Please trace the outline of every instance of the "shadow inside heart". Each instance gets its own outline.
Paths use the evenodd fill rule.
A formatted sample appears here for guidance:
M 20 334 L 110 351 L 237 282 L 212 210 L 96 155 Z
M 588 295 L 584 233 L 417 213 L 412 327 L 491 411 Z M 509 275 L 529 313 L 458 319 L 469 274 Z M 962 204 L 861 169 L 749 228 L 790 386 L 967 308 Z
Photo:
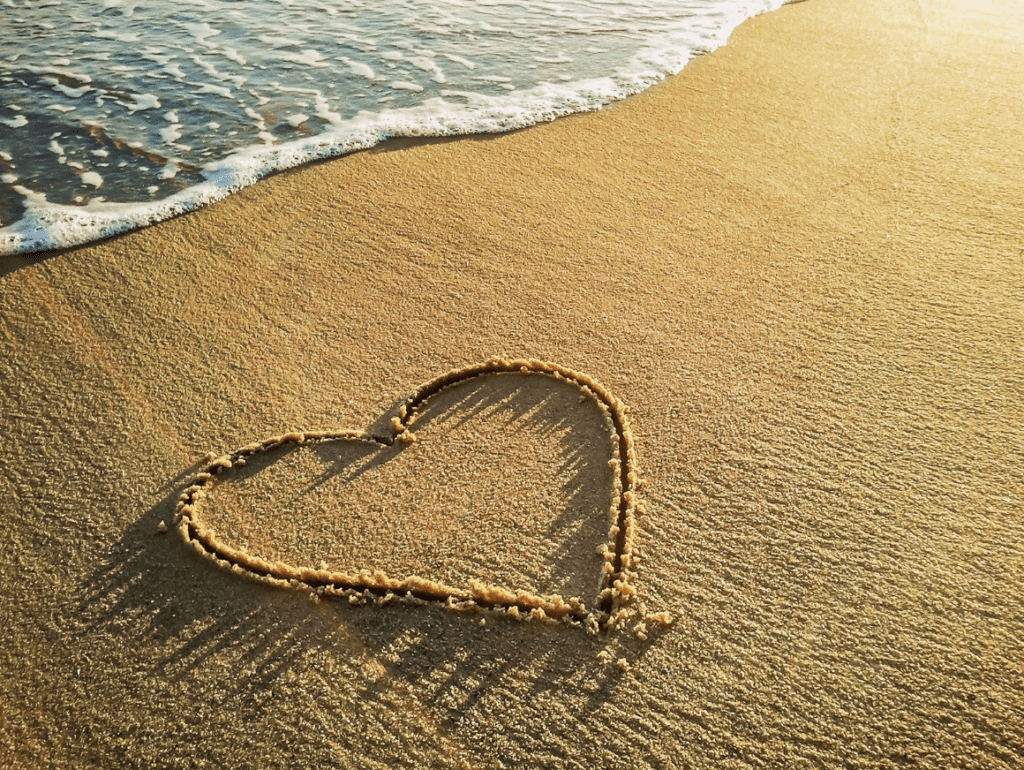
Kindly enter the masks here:
M 462 381 L 441 390 L 417 408 L 415 443 L 386 445 L 343 436 L 253 455 L 224 473 L 204 504 L 203 523 L 219 540 L 265 560 L 352 574 L 364 569 L 381 571 L 395 579 L 413 575 L 463 589 L 471 579 L 513 590 L 582 598 L 590 606 L 601 587 L 604 561 L 595 549 L 607 541 L 616 505 L 615 476 L 611 464 L 617 440 L 604 407 L 572 383 L 550 377 L 497 374 Z

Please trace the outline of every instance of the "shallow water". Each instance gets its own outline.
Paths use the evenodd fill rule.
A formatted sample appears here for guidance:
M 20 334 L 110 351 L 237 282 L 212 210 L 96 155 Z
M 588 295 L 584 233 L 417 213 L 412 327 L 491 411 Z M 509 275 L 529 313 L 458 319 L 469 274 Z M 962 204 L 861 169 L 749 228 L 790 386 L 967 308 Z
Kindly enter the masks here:
M 7 32 L 0 51 L 0 254 L 71 246 L 154 222 L 218 199 L 276 170 L 374 145 L 387 137 L 500 132 L 590 109 L 637 92 L 681 68 L 693 56 L 723 44 L 736 25 L 754 14 L 780 6 L 783 0 L 558 0 L 412 0 L 319 3 L 308 0 L 182 0 L 172 5 L 151 0 L 0 0 L 0 17 Z

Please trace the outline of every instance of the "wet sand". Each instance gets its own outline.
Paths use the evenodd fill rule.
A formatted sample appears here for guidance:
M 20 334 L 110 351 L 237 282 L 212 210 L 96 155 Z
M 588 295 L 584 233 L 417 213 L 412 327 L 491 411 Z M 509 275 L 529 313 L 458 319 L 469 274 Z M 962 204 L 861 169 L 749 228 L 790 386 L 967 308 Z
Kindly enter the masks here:
M 0 767 L 68 767 L 1017 767 L 1024 763 L 1024 251 L 1019 226 L 1024 220 L 1024 8 L 1012 0 L 805 1 L 746 22 L 723 47 L 657 88 L 609 108 L 508 135 L 391 146 L 280 175 L 194 214 L 42 261 L 4 260 L 0 269 L 0 536 Z M 499 355 L 550 360 L 598 379 L 629 408 L 647 505 L 637 529 L 634 617 L 670 611 L 674 624 L 591 635 L 581 628 L 441 607 L 321 599 L 217 568 L 171 531 L 177 500 L 207 459 L 289 431 L 377 430 L 415 389 L 440 373 Z M 611 483 L 602 422 L 558 385 L 501 381 L 452 397 L 425 419 L 421 441 L 363 472 L 327 453 L 271 464 L 224 494 L 219 534 L 276 559 L 322 559 L 339 568 L 412 570 L 450 581 L 484 578 L 509 588 L 585 594 L 600 573 Z

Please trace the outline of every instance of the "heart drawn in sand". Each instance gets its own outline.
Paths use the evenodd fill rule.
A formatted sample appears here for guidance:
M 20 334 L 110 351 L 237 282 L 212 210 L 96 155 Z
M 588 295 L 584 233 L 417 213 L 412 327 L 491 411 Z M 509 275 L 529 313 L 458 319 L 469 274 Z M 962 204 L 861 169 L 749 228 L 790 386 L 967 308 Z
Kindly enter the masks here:
M 629 616 L 635 599 L 633 543 L 641 504 L 638 497 L 639 478 L 633 438 L 623 404 L 602 385 L 586 375 L 549 362 L 494 358 L 484 363 L 452 370 L 422 385 L 406 401 L 391 422 L 390 435 L 376 435 L 356 430 L 292 433 L 251 444 L 210 461 L 181 496 L 174 516 L 178 532 L 196 551 L 226 569 L 245 573 L 261 581 L 296 586 L 319 596 L 348 596 L 352 602 L 370 599 L 381 605 L 392 601 L 441 602 L 458 609 L 479 608 L 503 611 L 507 614 L 580 624 L 592 631 L 612 626 Z M 429 577 L 412 574 L 395 578 L 369 564 L 348 573 L 269 560 L 223 542 L 204 520 L 204 508 L 218 482 L 225 480 L 258 457 L 285 450 L 340 441 L 378 449 L 414 443 L 416 423 L 430 399 L 467 381 L 498 375 L 552 378 L 580 390 L 580 403 L 589 398 L 603 412 L 611 445 L 611 501 L 593 512 L 594 517 L 608 517 L 607 541 L 594 544 L 604 558 L 600 584 L 589 608 L 583 598 L 551 595 L 469 580 L 466 587 L 450 586 Z

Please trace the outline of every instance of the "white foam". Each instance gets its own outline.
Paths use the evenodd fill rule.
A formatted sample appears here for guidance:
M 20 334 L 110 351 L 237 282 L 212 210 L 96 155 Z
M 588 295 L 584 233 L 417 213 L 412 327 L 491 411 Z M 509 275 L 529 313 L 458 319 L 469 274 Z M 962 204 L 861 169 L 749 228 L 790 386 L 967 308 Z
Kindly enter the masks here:
M 276 55 L 279 59 L 307 66 L 320 68 L 329 66 L 324 55 L 312 49 L 306 49 L 299 53 L 295 53 L 287 51 L 277 51 Z
M 234 95 L 231 89 L 225 87 L 207 83 L 188 81 L 184 81 L 189 85 L 195 86 L 199 89 L 198 94 L 208 93 L 215 94 L 230 99 L 234 100 Z
M 159 130 L 160 137 L 165 144 L 172 145 L 181 137 L 181 124 L 175 123 L 171 123 L 170 125 Z
M 103 185 L 103 178 L 98 173 L 91 171 L 87 171 L 80 176 L 83 183 L 91 185 L 97 189 Z
M 284 93 L 295 93 L 311 95 L 314 96 L 316 116 L 323 120 L 332 126 L 338 128 L 344 125 L 344 121 L 339 113 L 330 109 L 330 106 L 327 100 L 320 91 L 316 89 L 296 88 L 284 86 L 279 83 L 275 82 L 274 87 Z
M 133 104 L 125 105 L 129 112 L 132 113 L 141 110 L 157 109 L 161 107 L 161 104 L 153 94 L 144 93 L 142 94 L 132 94 L 130 95 L 133 100 Z
M 534 56 L 533 60 L 538 62 L 545 63 L 559 64 L 560 63 L 570 63 L 574 61 L 574 59 L 564 54 L 561 54 L 555 57 L 550 57 Z
M 166 54 L 162 48 L 156 48 L 150 47 L 140 51 L 140 56 L 154 62 L 162 67 L 175 58 L 174 54 Z M 109 59 L 109 54 L 106 55 Z
M 225 47 L 220 49 L 219 53 L 226 58 L 238 64 L 245 66 L 248 62 L 236 49 L 229 47 Z
M 220 70 L 210 62 L 199 56 L 193 56 L 192 59 L 205 73 L 216 80 L 223 82 L 232 82 L 237 88 L 241 88 L 247 80 L 245 76 L 226 73 Z
M 444 53 L 443 56 L 451 61 L 462 65 L 471 70 L 476 68 L 476 64 L 473 62 L 463 57 L 448 53 Z
M 418 68 L 431 74 L 431 78 L 434 82 L 441 83 L 447 83 L 446 79 L 442 71 L 436 64 L 431 57 L 425 56 L 414 56 L 408 58 L 409 63 Z
M 179 166 L 175 159 L 170 159 L 163 167 L 160 174 L 160 178 L 165 180 L 172 179 L 178 174 Z
M 0 123 L 14 129 L 27 125 L 29 122 L 25 116 L 20 114 L 11 119 L 6 119 L 0 118 Z
M 372 81 L 376 78 L 374 71 L 369 65 L 361 62 L 354 61 L 346 57 L 338 57 L 339 60 L 344 62 L 350 69 L 352 73 Z
M 141 33 L 133 32 L 120 32 L 113 30 L 99 30 L 92 33 L 94 37 L 116 40 L 120 42 L 124 42 L 133 43 L 138 41 L 141 37 Z
M 108 0 L 123 13 L 76 21 L 103 28 L 86 50 L 74 39 L 32 45 L 0 61 L 5 84 L 38 73 L 64 100 L 95 93 L 65 119 L 66 102 L 39 106 L 35 95 L 15 88 L 6 99 L 31 99 L 36 110 L 46 109 L 46 134 L 51 124 L 68 132 L 62 146 L 52 134 L 47 169 L 20 167 L 20 176 L 54 186 L 31 190 L 5 169 L 4 183 L 22 197 L 24 217 L 0 229 L 0 254 L 70 246 L 158 221 L 212 202 L 277 170 L 371 146 L 391 136 L 434 136 L 507 131 L 599 106 L 639 91 L 682 67 L 695 52 L 717 48 L 741 19 L 780 4 L 782 0 L 623 0 L 552 5 L 544 0 L 396 0 L 383 10 L 380 4 L 347 5 L 344 16 L 310 0 L 286 0 L 287 14 L 274 6 L 279 0 L 250 0 L 244 11 L 221 0 L 180 0 L 171 15 L 152 2 Z M 126 178 L 136 202 L 116 203 L 81 195 L 81 185 L 103 186 L 105 197 L 122 197 Z M 10 133 L 9 163 L 22 157 L 18 147 L 48 141 L 29 132 Z M 82 125 L 100 127 L 102 147 L 81 145 Z M 3 126 L 21 128 L 30 122 L 10 104 Z M 176 191 L 170 180 L 193 182 L 198 165 L 202 181 Z M 104 176 L 97 169 L 110 165 L 127 170 Z M 153 109 L 162 109 L 166 123 L 154 119 Z M 194 149 L 177 143 L 186 132 Z
M 185 80 L 186 76 L 185 72 L 181 69 L 179 64 L 175 63 L 171 64 L 167 64 L 162 69 L 179 80 Z
M 54 79 L 46 78 L 52 82 L 54 90 L 56 90 L 71 98 L 76 99 L 88 92 L 94 90 L 90 85 L 82 86 L 78 88 L 72 88 Z
M 208 42 L 208 38 L 219 36 L 222 32 L 205 22 L 198 23 L 186 23 L 181 24 L 202 47 L 210 47 L 213 45 Z
M 293 46 L 297 47 L 305 44 L 304 41 L 289 38 L 267 35 L 261 35 L 258 39 L 262 42 L 273 47 L 286 47 Z

